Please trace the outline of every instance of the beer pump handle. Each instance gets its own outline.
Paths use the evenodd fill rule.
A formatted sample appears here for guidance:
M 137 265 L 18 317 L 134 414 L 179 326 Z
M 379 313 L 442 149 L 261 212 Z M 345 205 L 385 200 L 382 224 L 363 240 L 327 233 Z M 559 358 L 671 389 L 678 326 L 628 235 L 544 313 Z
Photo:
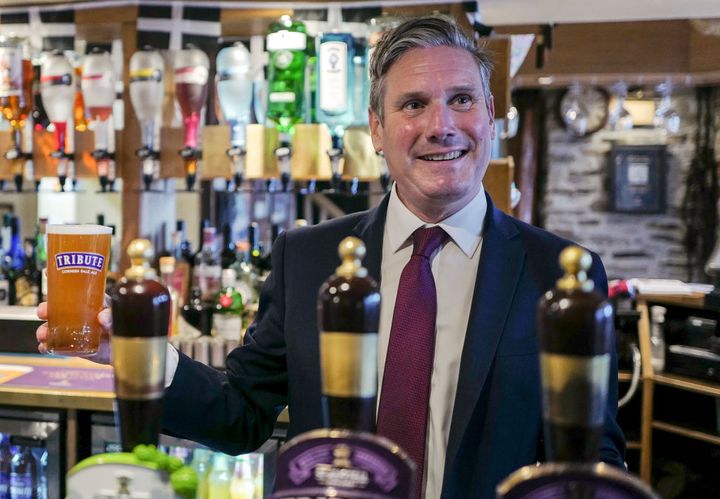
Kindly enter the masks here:
M 165 380 L 165 359 L 171 300 L 168 290 L 156 280 L 155 271 L 149 266 L 153 256 L 152 244 L 147 239 L 136 239 L 131 242 L 127 251 L 132 263 L 124 277 L 111 293 L 114 329 L 111 341 L 119 427 L 123 451 L 132 451 L 137 444 L 152 444 L 157 445 L 160 431 Z
M 592 462 L 597 460 L 605 419 L 613 343 L 613 308 L 602 294 L 594 290 L 594 282 L 587 276 L 593 260 L 591 254 L 579 246 L 569 246 L 561 252 L 559 262 L 565 273 L 557 282 L 555 288 L 547 292 L 540 301 L 537 318 L 539 335 L 541 376 L 546 453 L 550 460 L 559 461 Z

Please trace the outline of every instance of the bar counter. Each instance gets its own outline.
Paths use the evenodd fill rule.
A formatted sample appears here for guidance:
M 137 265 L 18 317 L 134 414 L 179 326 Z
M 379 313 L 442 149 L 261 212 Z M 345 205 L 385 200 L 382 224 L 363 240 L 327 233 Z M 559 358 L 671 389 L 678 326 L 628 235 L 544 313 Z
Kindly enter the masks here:
M 114 396 L 112 373 L 112 367 L 95 364 L 85 359 L 77 358 L 27 354 L 2 354 L 0 358 L 0 405 L 61 409 L 67 409 L 111 412 Z

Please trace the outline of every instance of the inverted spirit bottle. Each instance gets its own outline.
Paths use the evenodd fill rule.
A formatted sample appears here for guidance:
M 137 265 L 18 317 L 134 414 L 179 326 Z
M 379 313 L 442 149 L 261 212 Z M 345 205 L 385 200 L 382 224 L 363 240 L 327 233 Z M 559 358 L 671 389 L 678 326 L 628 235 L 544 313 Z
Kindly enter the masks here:
M 82 78 L 81 85 L 84 101 L 94 125 L 95 148 L 93 152 L 102 191 L 112 190 L 115 179 L 113 127 L 111 117 L 113 104 L 115 100 L 115 80 L 111 58 L 109 53 L 96 47 L 92 52 L 85 57 L 82 68 Z
M 44 107 L 50 120 L 55 128 L 56 151 L 52 154 L 57 160 L 57 173 L 60 185 L 60 190 L 64 192 L 64 185 L 68 175 L 72 176 L 69 151 L 67 144 L 67 131 L 68 123 L 72 120 L 75 95 L 75 72 L 69 61 L 61 51 L 57 50 L 49 54 L 42 65 L 40 78 L 41 86 L 41 95 Z
M 318 303 L 322 379 L 323 409 L 326 426 L 374 433 L 377 395 L 377 349 L 380 303 L 379 287 L 362 266 L 361 260 L 365 255 L 365 247 L 361 240 L 349 236 L 340 243 L 339 252 L 342 262 L 333 276 L 329 277 L 320 289 Z
M 123 451 L 131 452 L 137 444 L 158 444 L 161 421 L 164 390 L 166 344 L 171 310 L 171 298 L 166 288 L 156 280 L 155 273 L 149 264 L 153 256 L 152 244 L 143 238 L 131 241 L 127 251 L 132 263 L 121 282 L 111 291 L 113 322 L 113 333 L 111 341 L 116 394 L 116 416 Z
M 291 142 L 295 124 L 300 122 L 304 119 L 303 103 L 305 68 L 307 60 L 307 31 L 304 23 L 294 20 L 289 16 L 285 15 L 271 25 L 267 37 L 267 49 L 269 53 L 268 76 L 268 95 L 267 118 L 276 124 L 279 135 L 279 147 L 275 150 L 284 191 L 288 189 L 290 178 Z
M 250 72 L 250 53 L 242 42 L 237 42 L 231 46 L 221 49 L 218 53 L 216 62 L 217 72 L 217 93 L 220 106 L 223 116 L 230 129 L 230 140 L 231 148 L 226 152 L 232 161 L 233 169 L 233 178 L 236 190 L 240 190 L 244 175 L 244 166 L 246 151 L 246 127 L 250 120 L 253 91 L 253 84 Z
M 25 46 L 23 39 L 19 38 L 0 35 L 0 107 L 3 116 L 10 124 L 13 135 L 13 147 L 5 153 L 5 158 L 13 162 L 12 168 L 17 192 L 22 191 L 24 157 L 22 153 L 23 147 L 23 141 L 22 132 L 32 108 L 32 85 L 34 72 L 31 62 L 24 54 Z
M 611 363 L 611 350 L 614 346 L 613 337 L 613 308 L 602 294 L 593 289 L 594 283 L 586 275 L 592 263 L 591 255 L 581 247 L 571 246 L 561 252 L 560 264 L 566 273 L 540 301 L 538 312 L 541 375 L 546 453 L 550 461 L 594 462 L 599 458 L 599 446 L 604 427 Z
M 186 186 L 188 191 L 192 190 L 197 175 L 198 165 L 201 154 L 199 147 L 200 121 L 203 108 L 207 100 L 208 91 L 209 59 L 203 51 L 189 44 L 186 48 L 177 52 L 174 63 L 175 96 L 181 110 L 185 131 L 184 147 L 180 153 L 185 160 L 186 174 Z
M 156 135 L 158 131 L 164 91 L 163 77 L 164 73 L 164 61 L 159 52 L 148 46 L 131 55 L 129 73 L 130 79 L 129 90 L 131 100 L 135 114 L 139 122 L 141 133 L 141 148 L 136 152 L 142 163 L 142 176 L 145 190 L 150 190 L 152 183 L 159 178 L 159 146 L 156 142 Z
M 354 53 L 354 43 L 352 34 L 339 32 L 340 20 L 340 6 L 328 9 L 328 21 L 331 26 L 336 26 L 329 32 L 323 33 L 318 37 L 317 94 L 317 109 L 316 114 L 318 121 L 327 125 L 330 131 L 333 146 L 327 152 L 331 162 L 333 188 L 338 189 L 341 177 L 340 166 L 343 156 L 343 138 L 346 127 L 352 124 L 354 119 L 353 98 L 353 92 L 354 72 L 352 68 Z

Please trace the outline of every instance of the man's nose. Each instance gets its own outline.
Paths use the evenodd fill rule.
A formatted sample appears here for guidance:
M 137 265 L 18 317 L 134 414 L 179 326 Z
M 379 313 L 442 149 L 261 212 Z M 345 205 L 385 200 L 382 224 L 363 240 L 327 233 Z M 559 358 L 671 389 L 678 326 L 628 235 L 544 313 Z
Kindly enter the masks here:
M 449 107 L 443 103 L 438 103 L 430 106 L 426 131 L 426 138 L 430 141 L 441 142 L 456 134 L 456 129 L 453 116 L 452 111 Z

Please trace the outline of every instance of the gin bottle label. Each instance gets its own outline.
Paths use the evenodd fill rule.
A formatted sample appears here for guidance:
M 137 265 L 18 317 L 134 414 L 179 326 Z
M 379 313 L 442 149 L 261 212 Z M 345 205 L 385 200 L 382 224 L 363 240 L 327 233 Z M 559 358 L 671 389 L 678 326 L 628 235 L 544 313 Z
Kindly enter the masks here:
M 330 41 L 321 43 L 319 55 L 320 59 L 320 107 L 323 112 L 337 114 L 345 112 L 348 106 L 347 70 L 348 72 L 347 55 L 348 52 L 346 43 L 339 41 Z

